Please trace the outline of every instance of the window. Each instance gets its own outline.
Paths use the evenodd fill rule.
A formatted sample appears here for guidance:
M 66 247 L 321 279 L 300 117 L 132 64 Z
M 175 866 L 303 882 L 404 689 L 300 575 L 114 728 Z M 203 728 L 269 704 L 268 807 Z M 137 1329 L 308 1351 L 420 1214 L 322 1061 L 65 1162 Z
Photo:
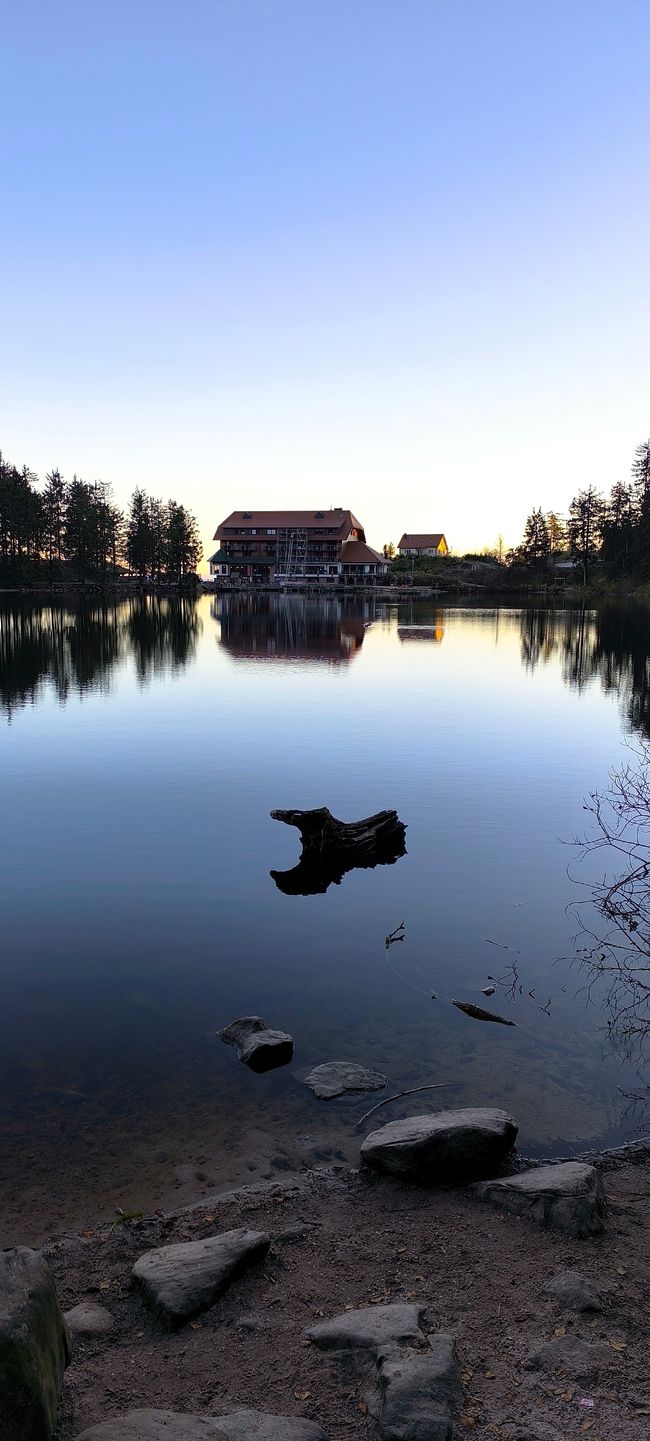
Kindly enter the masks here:
M 267 528 L 266 534 L 269 536 L 275 536 L 277 532 L 275 528 Z

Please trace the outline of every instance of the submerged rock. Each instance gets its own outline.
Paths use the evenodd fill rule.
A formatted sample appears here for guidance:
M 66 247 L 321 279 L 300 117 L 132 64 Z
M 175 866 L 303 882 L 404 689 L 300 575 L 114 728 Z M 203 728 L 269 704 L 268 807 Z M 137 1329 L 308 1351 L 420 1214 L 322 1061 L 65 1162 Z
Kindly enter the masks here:
M 54 1432 L 64 1370 L 70 1359 L 70 1338 L 57 1295 L 53 1276 L 47 1264 L 37 1252 L 24 1246 L 0 1252 L 0 1441 L 49 1441 Z
M 136 1261 L 132 1271 L 132 1277 L 146 1301 L 170 1328 L 174 1328 L 211 1307 L 233 1280 L 266 1255 L 270 1245 L 270 1237 L 264 1233 L 238 1229 L 198 1241 L 173 1244 L 146 1253 Z
M 331 1099 L 346 1093 L 363 1093 L 383 1089 L 387 1083 L 387 1078 L 384 1074 L 370 1070 L 357 1063 L 341 1061 L 324 1063 L 314 1068 L 304 1079 L 304 1084 L 312 1090 L 316 1096 L 322 1099 Z
M 540 1225 L 559 1230 L 575 1238 L 582 1238 L 601 1234 L 604 1229 L 604 1219 L 606 1204 L 600 1175 L 593 1166 L 576 1161 L 538 1167 L 517 1176 L 484 1182 L 475 1188 L 480 1197 L 510 1212 L 531 1220 Z
M 237 1018 L 218 1033 L 224 1042 L 234 1046 L 241 1061 L 256 1073 L 262 1073 L 274 1068 L 287 1064 L 292 1060 L 294 1049 L 293 1039 L 289 1034 L 270 1028 L 263 1018 L 255 1016 Z
M 483 1174 L 496 1167 L 513 1148 L 518 1130 L 516 1123 L 504 1111 L 488 1108 L 469 1108 L 460 1110 L 448 1110 L 411 1117 L 389 1123 L 368 1135 L 361 1146 L 361 1159 L 367 1165 L 390 1174 L 430 1184 L 460 1179 Z

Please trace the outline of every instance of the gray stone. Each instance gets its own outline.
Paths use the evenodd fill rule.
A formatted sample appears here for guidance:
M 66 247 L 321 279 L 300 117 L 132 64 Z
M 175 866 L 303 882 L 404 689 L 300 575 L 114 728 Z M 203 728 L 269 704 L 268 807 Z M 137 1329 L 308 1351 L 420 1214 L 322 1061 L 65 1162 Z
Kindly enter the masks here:
M 218 1033 L 225 1043 L 233 1045 L 236 1050 L 240 1060 L 258 1074 L 286 1064 L 292 1060 L 294 1047 L 292 1037 L 286 1033 L 270 1028 L 261 1017 L 251 1016 L 236 1019 Z
M 597 1375 L 605 1354 L 602 1346 L 588 1342 L 577 1336 L 568 1335 L 555 1338 L 543 1344 L 528 1360 L 528 1367 L 532 1370 L 561 1370 L 576 1380 L 584 1382 L 593 1380 Z
M 134 1264 L 132 1276 L 147 1302 L 170 1328 L 174 1328 L 209 1308 L 234 1279 L 267 1254 L 270 1243 L 270 1237 L 263 1233 L 239 1229 L 226 1232 L 199 1241 L 173 1244 L 144 1254 Z
M 166 1410 L 141 1409 L 130 1412 L 124 1416 L 98 1424 L 83 1432 L 76 1441 L 328 1441 L 326 1433 L 317 1425 L 301 1418 L 272 1415 L 253 1410 L 244 1409 L 219 1417 L 193 1416 Z
M 53 1434 L 65 1367 L 70 1359 L 70 1340 L 50 1269 L 39 1254 L 25 1246 L 0 1252 L 0 1441 L 49 1441 Z
M 487 1181 L 477 1187 L 477 1193 L 485 1200 L 517 1215 L 533 1221 L 540 1225 L 557 1229 L 573 1237 L 582 1238 L 601 1234 L 604 1229 L 605 1199 L 600 1176 L 594 1167 L 584 1163 L 567 1162 L 532 1169 L 522 1174 L 500 1180 Z
M 79 1435 L 76 1441 L 226 1441 L 226 1436 L 219 1422 L 213 1418 L 187 1415 L 160 1409 L 137 1409 L 117 1418 L 97 1424 Z
M 304 1079 L 304 1084 L 312 1090 L 317 1097 L 328 1100 L 346 1093 L 364 1093 L 383 1089 L 387 1083 L 387 1078 L 384 1074 L 370 1070 L 357 1063 L 341 1061 L 324 1063 L 314 1068 Z
M 382 1401 L 379 1428 L 383 1441 L 448 1441 L 452 1433 L 452 1409 L 458 1399 L 460 1390 L 454 1341 L 451 1336 L 440 1333 L 429 1338 L 430 1352 L 423 1354 L 407 1350 L 397 1354 L 392 1351 L 386 1356 L 380 1356 L 378 1363 L 378 1377 Z
M 361 1148 L 361 1159 L 367 1165 L 390 1174 L 431 1184 L 482 1175 L 498 1165 L 514 1146 L 518 1127 L 504 1111 L 487 1108 L 469 1108 L 460 1110 L 448 1110 L 415 1116 L 389 1123 L 366 1137 Z
M 599 1312 L 603 1310 L 602 1298 L 598 1290 L 588 1278 L 576 1271 L 565 1271 L 554 1276 L 546 1286 L 546 1291 L 551 1295 L 563 1306 L 568 1309 L 580 1312 Z
M 305 1336 L 322 1349 L 342 1352 L 359 1350 L 370 1351 L 375 1357 L 379 1349 L 403 1345 L 415 1340 L 422 1341 L 419 1322 L 423 1307 L 417 1304 L 375 1305 L 343 1313 L 308 1329 Z
M 80 1337 L 97 1336 L 109 1333 L 114 1325 L 114 1318 L 108 1310 L 99 1304 L 85 1301 L 65 1313 L 65 1320 L 72 1338 Z
M 326 1433 L 316 1424 L 298 1417 L 279 1416 L 248 1409 L 243 1409 L 225 1416 L 216 1418 L 228 1441 L 328 1441 Z

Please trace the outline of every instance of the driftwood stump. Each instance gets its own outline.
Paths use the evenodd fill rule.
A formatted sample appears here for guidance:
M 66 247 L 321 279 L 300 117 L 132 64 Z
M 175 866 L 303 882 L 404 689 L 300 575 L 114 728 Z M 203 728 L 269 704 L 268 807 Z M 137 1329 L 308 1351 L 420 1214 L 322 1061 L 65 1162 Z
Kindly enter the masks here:
M 385 810 L 357 822 L 347 823 L 336 819 L 326 807 L 309 810 L 273 810 L 271 817 L 299 828 L 302 844 L 302 854 L 297 866 L 286 872 L 270 871 L 279 889 L 288 894 L 317 894 L 326 892 L 331 883 L 339 884 L 344 874 L 355 868 L 371 868 L 383 864 L 392 864 L 406 852 L 405 827 L 394 810 Z

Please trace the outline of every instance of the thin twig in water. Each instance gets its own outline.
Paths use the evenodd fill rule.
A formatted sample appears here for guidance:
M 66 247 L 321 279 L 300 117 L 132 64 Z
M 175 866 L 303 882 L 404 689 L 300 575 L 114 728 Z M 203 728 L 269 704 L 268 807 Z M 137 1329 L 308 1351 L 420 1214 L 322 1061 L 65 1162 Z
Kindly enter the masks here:
M 357 1128 L 377 1110 L 387 1104 L 398 1099 L 425 1091 L 436 1089 L 446 1088 L 456 1083 L 452 1082 L 447 1082 L 422 1086 L 397 1093 L 394 1095 L 383 1099 L 364 1114 L 356 1123 Z
M 385 946 L 386 950 L 397 941 L 403 941 L 404 939 L 405 926 L 402 920 L 396 928 L 385 936 Z

